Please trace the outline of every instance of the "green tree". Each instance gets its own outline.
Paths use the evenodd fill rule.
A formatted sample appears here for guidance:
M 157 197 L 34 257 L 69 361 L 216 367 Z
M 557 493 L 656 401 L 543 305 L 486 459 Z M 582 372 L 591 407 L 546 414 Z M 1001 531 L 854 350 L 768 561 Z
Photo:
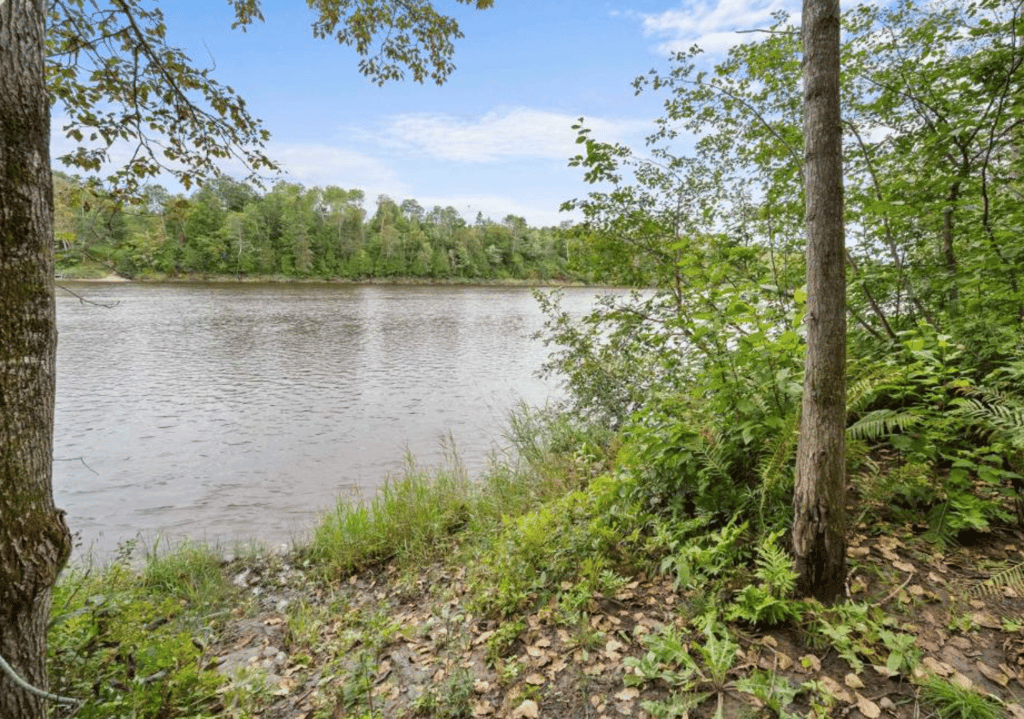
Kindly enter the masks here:
M 56 337 L 54 301 L 53 190 L 49 158 L 50 98 L 62 106 L 69 120 L 63 131 L 77 140 L 97 142 L 72 153 L 65 160 L 92 172 L 100 169 L 114 141 L 129 139 L 137 143 L 133 159 L 111 177 L 117 187 L 131 191 L 160 170 L 170 172 L 185 184 L 217 173 L 217 162 L 234 153 L 254 172 L 274 165 L 261 149 L 268 136 L 233 90 L 216 82 L 208 71 L 194 68 L 186 54 L 165 44 L 166 27 L 159 9 L 145 9 L 135 0 L 0 0 L 0 611 L 0 613 L 0 653 L 28 682 L 45 689 L 45 636 L 52 586 L 71 549 L 70 533 L 52 497 L 52 450 Z M 436 11 L 430 2 L 387 0 L 313 0 L 314 34 L 354 46 L 361 57 L 360 71 L 376 82 L 402 78 L 407 70 L 415 80 L 443 82 L 452 70 L 453 41 L 461 36 L 457 21 Z M 5 679 L 0 685 L 0 715 L 8 719 L 40 719 L 46 714 L 42 698 Z M 239 26 L 262 19 L 259 0 L 233 0 Z M 492 0 L 460 0 L 482 9 Z

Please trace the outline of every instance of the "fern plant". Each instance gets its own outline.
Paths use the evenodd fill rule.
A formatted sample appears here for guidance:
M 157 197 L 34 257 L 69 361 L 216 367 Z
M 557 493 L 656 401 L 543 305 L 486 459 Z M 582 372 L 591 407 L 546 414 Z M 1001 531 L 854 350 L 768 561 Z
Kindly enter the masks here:
M 728 620 L 740 620 L 756 625 L 774 625 L 798 619 L 804 608 L 804 603 L 790 599 L 794 591 L 797 575 L 792 568 L 792 560 L 786 551 L 777 544 L 782 532 L 776 532 L 768 535 L 761 540 L 756 548 L 757 555 L 755 575 L 760 583 L 748 585 L 738 592 L 727 612 Z

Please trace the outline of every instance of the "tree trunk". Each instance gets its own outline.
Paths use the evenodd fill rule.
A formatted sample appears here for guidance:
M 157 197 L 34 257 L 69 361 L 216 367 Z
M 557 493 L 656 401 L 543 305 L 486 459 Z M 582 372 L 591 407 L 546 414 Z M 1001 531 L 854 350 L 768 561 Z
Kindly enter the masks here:
M 839 0 L 803 0 L 805 179 L 807 246 L 807 349 L 794 500 L 793 542 L 799 592 L 830 603 L 842 595 L 846 576 L 845 501 L 845 368 L 846 340 L 842 154 L 839 84 L 840 13 Z
M 0 653 L 24 680 L 45 689 L 45 645 L 51 590 L 70 552 L 71 538 L 61 512 L 55 509 L 52 494 L 52 450 L 56 340 L 53 257 L 53 203 L 49 156 L 49 108 L 44 69 L 46 0 L 6 0 L 0 3 Z M 0 672 L 0 717 L 7 719 L 42 719 L 45 715 L 43 700 L 18 687 L 5 673 Z

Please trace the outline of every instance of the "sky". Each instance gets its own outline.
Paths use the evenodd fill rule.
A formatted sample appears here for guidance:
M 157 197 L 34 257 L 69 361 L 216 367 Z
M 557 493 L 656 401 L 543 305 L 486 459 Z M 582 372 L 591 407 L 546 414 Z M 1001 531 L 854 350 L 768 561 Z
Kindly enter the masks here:
M 486 12 L 449 0 L 434 0 L 439 10 L 456 16 L 466 37 L 456 43 L 455 72 L 443 86 L 405 81 L 379 87 L 358 72 L 356 52 L 331 40 L 314 40 L 310 27 L 313 17 L 303 0 L 263 0 L 265 21 L 244 32 L 231 29 L 233 8 L 224 0 L 167 0 L 159 5 L 167 19 L 169 43 L 184 48 L 198 65 L 215 68 L 212 75 L 245 98 L 249 109 L 272 134 L 266 153 L 281 164 L 284 179 L 310 187 L 331 185 L 364 190 L 371 211 L 378 195 L 417 200 L 423 207 L 453 206 L 470 222 L 479 213 L 498 222 L 508 214 L 524 217 L 531 226 L 549 226 L 579 218 L 558 211 L 562 202 L 588 193 L 581 169 L 568 167 L 568 159 L 578 151 L 572 126 L 581 116 L 596 138 L 641 148 L 665 99 L 654 94 L 633 95 L 632 80 L 653 68 L 668 69 L 670 52 L 699 44 L 713 60 L 731 45 L 753 36 L 735 32 L 766 26 L 773 11 L 799 12 L 799 0 L 497 0 Z M 62 137 L 59 112 L 54 117 L 53 155 L 68 151 L 70 141 Z M 160 180 L 170 191 L 182 191 L 170 181 Z

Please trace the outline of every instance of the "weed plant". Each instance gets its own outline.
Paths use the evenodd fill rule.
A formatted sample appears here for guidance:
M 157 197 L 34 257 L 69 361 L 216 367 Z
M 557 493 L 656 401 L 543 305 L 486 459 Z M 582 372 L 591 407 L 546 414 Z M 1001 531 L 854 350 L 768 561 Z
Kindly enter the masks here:
M 204 647 L 237 600 L 237 590 L 226 581 L 220 568 L 220 559 L 212 549 L 188 544 L 169 554 L 149 553 L 139 570 L 133 567 L 133 546 L 126 546 L 115 561 L 106 566 L 74 566 L 66 570 L 55 589 L 48 645 L 51 688 L 59 694 L 83 700 L 75 716 L 84 719 L 116 719 L 122 717 L 207 717 L 235 715 L 223 704 L 227 681 L 213 669 Z M 249 698 L 240 696 L 235 707 L 244 706 Z
M 923 703 L 932 710 L 939 719 L 1001 719 L 1004 715 L 1001 705 L 995 700 L 976 691 L 958 686 L 943 678 L 932 675 L 924 681 L 921 687 L 920 696 Z

